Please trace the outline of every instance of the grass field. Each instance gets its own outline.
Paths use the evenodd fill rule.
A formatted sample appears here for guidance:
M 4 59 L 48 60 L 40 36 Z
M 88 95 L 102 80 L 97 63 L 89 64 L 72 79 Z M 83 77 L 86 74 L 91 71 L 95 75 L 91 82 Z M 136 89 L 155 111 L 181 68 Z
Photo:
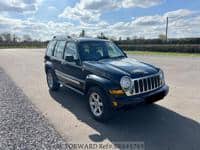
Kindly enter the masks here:
M 128 54 L 132 54 L 141 55 L 163 55 L 167 56 L 165 55 L 172 56 L 185 56 L 196 57 L 200 57 L 200 54 L 195 54 L 197 53 L 193 54 L 195 53 L 191 54 L 193 53 L 185 53 L 171 52 L 157 52 L 143 51 L 124 51 Z
M 124 51 L 128 54 L 145 55 L 162 55 L 167 56 L 165 55 L 172 56 L 183 56 L 196 57 L 200 57 L 200 53 L 187 53 L 171 52 L 160 52 L 144 51 L 137 51 L 133 50 L 135 51 Z M 6 47 L 4 46 L 0 46 L 0 50 L 3 49 L 21 48 L 24 49 L 24 48 L 29 49 L 29 48 L 32 49 L 45 48 L 43 49 L 47 48 L 43 46 L 32 46 L 28 45 L 30 46 L 6 46 Z

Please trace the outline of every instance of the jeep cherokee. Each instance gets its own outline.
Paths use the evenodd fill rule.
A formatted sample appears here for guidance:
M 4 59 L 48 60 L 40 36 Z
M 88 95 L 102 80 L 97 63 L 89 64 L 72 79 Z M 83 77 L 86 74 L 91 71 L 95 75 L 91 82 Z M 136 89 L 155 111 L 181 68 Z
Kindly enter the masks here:
M 45 71 L 46 73 L 48 86 L 50 90 L 55 91 L 59 89 L 60 85 L 62 85 L 83 95 L 87 95 L 88 107 L 93 117 L 97 120 L 104 121 L 110 118 L 113 111 L 125 105 L 135 104 L 143 102 L 153 103 L 154 102 L 160 100 L 166 96 L 168 92 L 168 87 L 165 83 L 163 71 L 162 70 L 151 65 L 134 59 L 128 58 L 126 54 L 117 46 L 112 41 L 93 38 L 82 38 L 60 37 L 55 37 L 49 42 L 45 56 Z

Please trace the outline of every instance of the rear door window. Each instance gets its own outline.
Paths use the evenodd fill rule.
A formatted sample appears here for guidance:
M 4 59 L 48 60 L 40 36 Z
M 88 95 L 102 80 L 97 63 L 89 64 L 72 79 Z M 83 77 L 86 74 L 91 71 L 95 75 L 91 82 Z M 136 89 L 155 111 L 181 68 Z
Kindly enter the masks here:
M 50 43 L 48 45 L 46 55 L 48 56 L 52 56 L 53 55 L 53 51 L 56 43 L 56 41 L 50 41 Z
M 54 56 L 58 58 L 59 59 L 63 59 L 63 54 L 66 42 L 67 41 L 57 41 L 57 43 L 55 49 Z
M 77 50 L 76 45 L 74 42 L 68 42 L 66 46 L 65 51 L 64 58 L 67 56 L 73 56 L 76 61 L 78 58 Z

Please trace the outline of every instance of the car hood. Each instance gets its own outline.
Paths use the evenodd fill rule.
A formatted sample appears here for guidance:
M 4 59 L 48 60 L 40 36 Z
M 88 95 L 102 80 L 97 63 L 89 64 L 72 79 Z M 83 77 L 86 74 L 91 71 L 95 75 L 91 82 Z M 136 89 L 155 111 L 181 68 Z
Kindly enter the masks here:
M 112 78 L 114 77 L 112 76 L 120 77 L 121 79 L 121 76 L 125 75 L 129 76 L 133 78 L 136 78 L 153 74 L 157 73 L 159 69 L 149 64 L 147 64 L 143 62 L 141 62 L 135 59 L 129 58 L 121 58 L 117 59 L 105 59 L 98 61 L 90 61 L 84 62 L 84 65 L 87 66 L 88 69 L 95 73 L 97 73 L 108 76 Z

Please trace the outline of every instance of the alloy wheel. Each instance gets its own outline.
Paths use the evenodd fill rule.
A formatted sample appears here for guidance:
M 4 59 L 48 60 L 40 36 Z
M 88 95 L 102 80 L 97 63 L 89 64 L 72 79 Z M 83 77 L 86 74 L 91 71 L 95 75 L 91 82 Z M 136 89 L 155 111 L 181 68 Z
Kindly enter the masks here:
M 98 117 L 102 115 L 103 111 L 103 103 L 99 94 L 94 92 L 93 94 L 92 92 L 89 98 L 89 100 L 90 108 L 93 114 Z

